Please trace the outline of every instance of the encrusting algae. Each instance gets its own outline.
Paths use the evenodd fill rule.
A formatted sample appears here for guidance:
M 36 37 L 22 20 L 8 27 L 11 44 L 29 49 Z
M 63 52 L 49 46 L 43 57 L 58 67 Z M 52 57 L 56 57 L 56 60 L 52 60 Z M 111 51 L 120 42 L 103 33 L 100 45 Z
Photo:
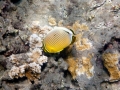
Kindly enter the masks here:
M 77 75 L 76 72 L 77 67 L 78 69 L 78 63 L 76 59 L 75 61 L 73 57 L 69 57 L 66 61 L 68 64 L 68 70 L 71 74 L 73 79 L 75 79 Z
M 68 70 L 71 74 L 73 79 L 77 78 L 75 77 L 82 74 L 86 74 L 88 78 L 91 78 L 93 75 L 93 70 L 94 68 L 91 63 L 91 58 L 89 54 L 89 57 L 82 57 L 82 63 L 80 63 L 78 59 L 75 59 L 75 57 L 67 57 L 69 58 L 65 61 L 68 63 Z M 69 30 L 73 30 L 74 34 L 76 31 L 82 31 L 78 34 L 73 35 L 75 36 L 75 41 L 70 45 L 71 44 L 67 45 L 71 48 L 74 44 L 75 45 L 77 50 L 83 51 L 91 49 L 92 45 L 88 40 L 87 38 L 82 38 L 83 32 L 85 30 L 89 30 L 89 27 L 85 24 L 80 24 L 79 21 L 77 21 L 71 26 L 66 26 Z M 62 20 L 60 21 L 59 21 L 58 25 L 60 26 L 64 26 L 63 24 L 63 20 Z
M 86 74 L 87 78 L 89 78 L 93 77 L 93 75 L 94 71 L 93 73 L 94 66 L 92 66 L 91 60 L 92 56 L 90 55 L 87 57 L 82 57 L 81 65 L 79 65 L 79 69 L 78 67 L 76 71 L 78 76 L 80 76 L 82 74 Z
M 77 50 L 84 51 L 84 50 L 88 50 L 92 48 L 92 43 L 89 42 L 88 38 L 82 38 L 83 32 L 82 32 L 78 34 L 76 34 L 76 38 L 75 43 Z M 89 27 L 85 24 L 80 24 L 79 21 L 76 21 L 72 26 L 68 26 L 68 28 L 73 30 L 73 32 L 80 31 L 89 30 Z
M 78 30 L 82 31 L 83 30 L 89 30 L 89 27 L 85 24 L 82 23 L 81 25 L 79 22 L 80 21 L 76 21 L 72 26 L 69 26 L 69 28 L 75 31 Z
M 91 63 L 91 58 L 82 57 L 83 65 L 83 69 L 88 77 L 92 77 L 93 75 L 93 69 L 92 71 L 93 67 Z
M 87 38 L 82 38 L 82 39 L 78 41 L 75 43 L 76 45 L 77 50 L 81 50 L 82 51 L 91 49 L 92 45 L 90 42 L 89 43 Z
M 76 76 L 80 76 L 82 74 L 86 74 L 87 78 L 91 78 L 92 77 L 94 72 L 93 71 L 94 68 L 91 63 L 91 56 L 90 55 L 87 57 L 82 57 L 82 61 L 80 64 L 79 60 L 72 57 L 67 57 L 69 58 L 65 61 L 68 63 L 68 70 L 71 74 L 73 79 L 77 78 L 76 77 Z
M 64 27 L 55 27 L 57 28 L 50 27 L 57 25 L 55 18 L 51 17 L 49 17 L 48 21 L 51 26 L 46 26 L 42 27 L 38 25 L 32 25 L 34 26 L 30 28 L 30 30 L 33 34 L 31 35 L 29 39 L 30 45 L 30 51 L 26 54 L 25 54 L 27 58 L 22 62 L 18 59 L 16 55 L 12 55 L 15 57 L 11 58 L 10 57 L 10 62 L 11 62 L 13 66 L 9 72 L 10 73 L 8 73 L 11 79 L 17 78 L 26 77 L 30 80 L 33 81 L 40 78 L 41 68 L 42 64 L 47 62 L 48 58 L 48 57 L 43 55 L 42 51 L 44 50 L 49 52 L 50 53 L 57 53 L 61 51 L 68 46 L 69 46 L 71 49 L 73 45 L 76 45 L 78 51 L 79 50 L 87 50 L 91 48 L 90 44 L 89 44 L 87 39 L 83 38 L 82 37 L 82 33 L 77 35 L 78 34 L 74 35 L 76 29 L 77 30 L 88 30 L 89 28 L 84 24 L 78 24 L 80 23 L 76 21 L 73 25 L 71 29 L 68 29 Z M 91 68 L 93 67 L 90 61 L 91 59 L 86 58 L 82 57 L 82 64 L 80 64 L 78 59 L 73 59 L 76 57 L 71 57 L 66 60 L 69 66 L 68 69 L 71 74 L 73 79 L 77 78 L 75 77 L 81 74 L 79 73 L 87 73 L 85 74 L 89 77 L 92 77 L 92 70 Z M 65 46 L 59 49 L 58 45 L 57 46 L 58 48 L 57 49 L 53 51 L 49 50 L 49 46 L 48 48 L 46 45 L 50 46 L 49 45 L 50 42 L 51 44 L 51 40 L 47 45 L 48 40 L 47 42 L 45 38 L 47 36 L 52 34 L 49 34 L 49 30 L 51 32 L 56 29 L 59 29 L 57 30 L 61 32 L 59 33 L 63 33 L 65 37 L 65 39 L 59 39 L 59 34 L 56 33 L 52 36 L 54 36 L 58 35 L 56 40 L 51 45 L 57 42 L 58 43 L 58 39 L 64 41 L 66 39 L 68 42 Z M 64 26 L 63 24 L 63 20 L 62 20 L 57 24 L 60 26 Z M 35 24 L 38 23 L 36 24 L 40 23 L 36 21 Z M 18 55 L 21 56 L 22 58 L 22 55 Z M 51 39 L 54 40 L 54 39 L 55 38 Z M 63 43 L 61 44 L 62 46 L 63 44 Z M 60 31 L 63 30 L 62 32 Z M 68 51 L 70 51 L 69 49 Z M 73 38 L 74 37 L 76 38 Z M 83 67 L 80 67 L 81 66 Z

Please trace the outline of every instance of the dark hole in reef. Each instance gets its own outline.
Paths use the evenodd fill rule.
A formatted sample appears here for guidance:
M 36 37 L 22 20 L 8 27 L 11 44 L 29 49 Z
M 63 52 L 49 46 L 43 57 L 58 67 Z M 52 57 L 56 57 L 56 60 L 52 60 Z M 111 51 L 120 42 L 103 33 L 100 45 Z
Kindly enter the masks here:
M 41 89 L 40 89 L 42 85 L 40 84 L 36 84 L 32 86 L 31 86 L 30 90 L 43 90 Z
M 17 87 L 13 88 L 16 90 L 19 90 L 19 88 Z
M 78 81 L 76 79 L 72 79 L 71 81 L 73 85 L 77 86 L 78 88 L 79 84 Z
M 23 0 L 9 0 L 14 4 L 21 4 L 19 3 Z
M 116 38 L 115 36 L 111 38 L 111 41 L 118 41 L 116 42 L 120 43 L 120 38 Z
M 14 32 L 16 31 L 12 32 L 9 32 L 9 30 L 6 30 L 6 31 L 2 36 L 3 39 L 7 38 L 9 36 L 15 37 L 20 33 L 18 32 Z
M 67 70 L 62 71 L 64 72 L 64 73 L 63 77 L 66 78 L 67 76 L 71 76 L 71 73 Z
M 66 86 L 62 87 L 61 87 L 56 90 L 71 90 L 70 87 L 64 87 Z
M 41 71 L 43 71 L 47 65 L 47 63 L 43 63 L 43 65 L 41 67 Z
M 34 81 L 31 81 L 32 84 L 34 84 Z
M 14 78 L 13 80 L 2 80 L 5 81 L 8 83 L 19 83 L 24 81 L 28 78 L 25 77 L 21 77 L 23 78 L 17 78 L 19 79 Z
M 104 64 L 103 64 L 103 70 L 106 72 L 107 75 L 110 75 L 110 74 L 107 68 L 104 66 Z M 104 63 L 104 62 L 103 62 Z
M 3 70 L 7 70 L 7 62 L 3 60 L 4 61 L 0 61 L 0 66 L 1 66 L 5 69 Z
M 108 45 L 112 45 L 112 43 L 108 43 L 106 44 L 105 44 L 103 48 L 105 52 L 105 50 L 110 46 Z

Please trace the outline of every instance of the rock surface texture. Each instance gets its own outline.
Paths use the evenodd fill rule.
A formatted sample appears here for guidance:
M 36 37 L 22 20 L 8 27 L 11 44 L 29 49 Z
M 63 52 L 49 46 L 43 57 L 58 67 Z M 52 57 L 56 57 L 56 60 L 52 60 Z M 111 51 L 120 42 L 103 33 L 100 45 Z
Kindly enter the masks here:
M 120 90 L 120 25 L 120 0 L 0 0 L 0 90 Z M 75 42 L 64 50 L 57 54 L 53 54 L 45 53 L 43 49 L 43 40 L 47 33 L 57 26 L 58 27 L 64 27 L 73 30 L 76 38 Z

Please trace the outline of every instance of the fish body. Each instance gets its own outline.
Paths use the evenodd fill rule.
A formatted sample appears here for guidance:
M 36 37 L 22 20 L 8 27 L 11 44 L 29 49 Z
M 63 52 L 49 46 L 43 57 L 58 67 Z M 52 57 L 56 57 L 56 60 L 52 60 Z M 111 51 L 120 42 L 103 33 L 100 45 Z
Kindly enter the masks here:
M 49 31 L 48 33 L 43 40 L 43 43 L 44 51 L 50 53 L 58 53 L 67 47 L 72 43 L 74 34 L 72 31 L 66 28 L 62 27 L 54 27 L 53 30 Z

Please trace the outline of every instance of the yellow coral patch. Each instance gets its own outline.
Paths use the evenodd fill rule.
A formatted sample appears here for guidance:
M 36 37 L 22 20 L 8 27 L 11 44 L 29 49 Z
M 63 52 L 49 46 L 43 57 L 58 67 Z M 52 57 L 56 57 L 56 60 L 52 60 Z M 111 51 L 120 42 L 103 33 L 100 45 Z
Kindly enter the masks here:
M 76 70 L 78 67 L 76 59 L 75 61 L 74 58 L 71 57 L 67 59 L 67 62 L 69 66 L 68 69 L 71 74 L 73 79 L 77 78 L 76 77 Z
M 103 57 L 105 67 L 107 68 L 110 74 L 110 79 L 111 81 L 118 80 L 120 79 L 120 72 L 117 65 L 118 61 L 118 53 L 113 53 L 115 54 L 111 53 L 104 53 L 102 57 Z
M 77 21 L 73 24 L 72 29 L 75 30 L 89 30 L 88 26 L 85 24 L 80 24 L 79 21 Z
M 85 24 L 81 24 L 80 29 L 83 30 L 89 30 L 89 27 Z
M 91 58 L 82 57 L 83 65 L 83 69 L 86 74 L 88 77 L 92 77 L 92 72 L 91 74 L 90 70 L 92 67 L 91 60 L 90 62 Z
M 90 55 L 88 57 L 82 57 L 82 62 L 81 63 L 78 60 L 75 60 L 73 57 L 70 57 L 67 59 L 67 62 L 69 66 L 68 69 L 71 74 L 73 79 L 75 79 L 77 75 L 86 74 L 88 78 L 91 78 L 93 76 L 93 67 L 91 63 L 91 58 L 93 57 Z M 79 66 L 79 65 L 81 65 Z M 80 67 L 80 66 L 82 66 Z
M 90 57 L 82 57 L 82 67 L 77 69 L 78 70 L 76 70 L 78 75 L 80 75 L 85 73 L 87 76 L 89 78 L 93 76 L 93 69 L 92 71 L 93 67 L 91 63 L 91 55 L 88 56 Z

